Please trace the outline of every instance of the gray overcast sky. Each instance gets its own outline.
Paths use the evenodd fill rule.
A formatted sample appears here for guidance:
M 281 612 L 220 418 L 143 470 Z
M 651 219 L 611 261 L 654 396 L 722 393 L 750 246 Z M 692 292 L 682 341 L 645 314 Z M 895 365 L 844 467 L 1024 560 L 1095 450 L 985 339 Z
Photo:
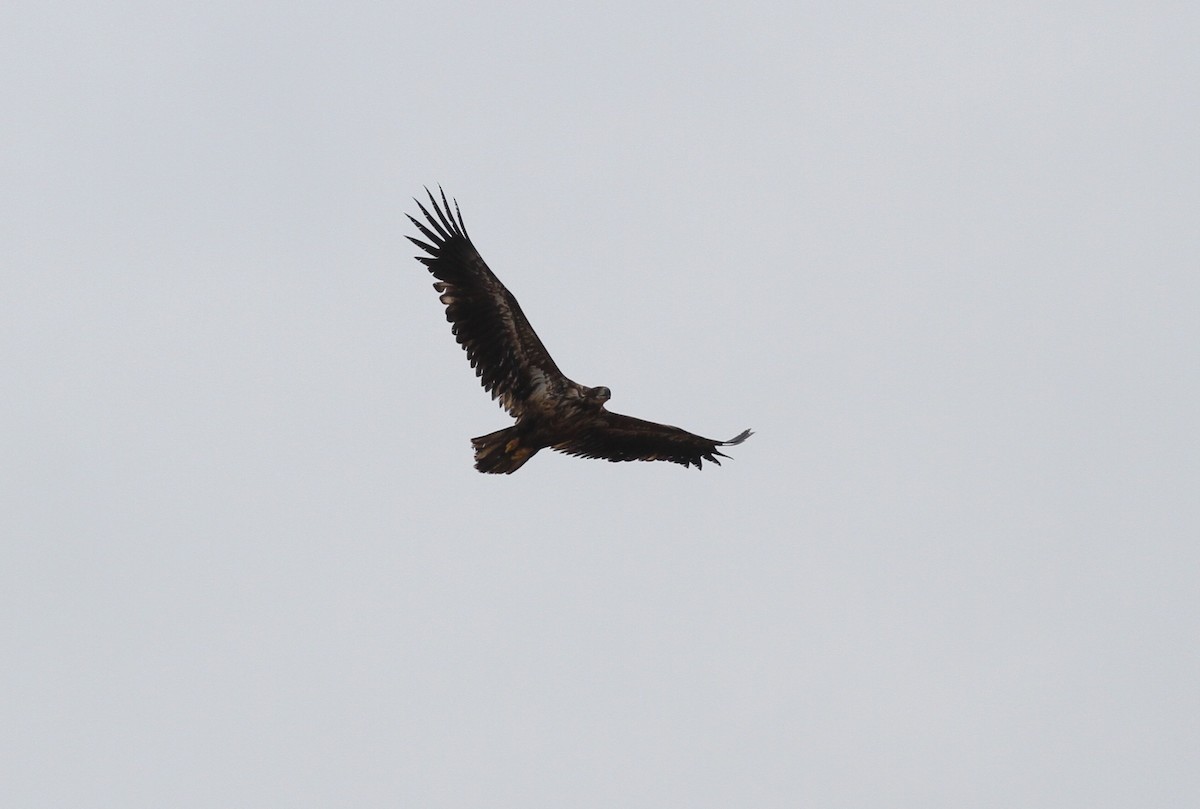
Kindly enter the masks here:
M 1200 16 L 1195 3 L 611 4 L 205 3 L 14 3 L 0 13 L 0 181 L 2 417 L 0 803 L 7 807 L 1119 807 L 1200 805 L 1200 439 Z M 509 423 L 476 382 L 405 236 L 412 195 L 440 182 L 458 200 L 473 237 L 571 378 L 613 388 L 612 409 L 721 437 L 757 430 L 724 466 L 698 472 L 667 464 L 611 464 L 543 453 L 510 478 L 475 473 L 468 439 Z

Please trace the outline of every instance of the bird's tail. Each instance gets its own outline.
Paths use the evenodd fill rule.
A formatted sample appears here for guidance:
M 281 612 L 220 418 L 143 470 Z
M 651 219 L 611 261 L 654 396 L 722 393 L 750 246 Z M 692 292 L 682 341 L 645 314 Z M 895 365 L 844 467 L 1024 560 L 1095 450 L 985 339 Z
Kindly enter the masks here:
M 475 467 L 480 472 L 494 474 L 510 474 L 519 468 L 541 448 L 524 445 L 515 425 L 481 437 L 473 438 L 472 442 L 475 452 Z

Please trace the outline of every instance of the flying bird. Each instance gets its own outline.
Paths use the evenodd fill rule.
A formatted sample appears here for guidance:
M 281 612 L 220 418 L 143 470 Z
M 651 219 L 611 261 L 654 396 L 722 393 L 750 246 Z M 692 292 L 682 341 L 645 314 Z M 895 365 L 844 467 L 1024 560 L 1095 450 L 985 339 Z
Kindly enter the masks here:
M 678 428 L 615 413 L 605 409 L 612 392 L 606 386 L 587 387 L 570 380 L 559 369 L 522 312 L 518 302 L 486 264 L 468 237 L 456 200 L 452 210 L 441 188 L 441 202 L 426 188 L 433 214 L 418 200 L 414 200 L 427 221 L 408 216 L 426 241 L 410 236 L 410 240 L 428 255 L 417 257 L 437 280 L 433 285 L 446 309 L 446 318 L 486 391 L 517 421 L 512 426 L 472 439 L 476 469 L 483 473 L 512 474 L 544 447 L 575 456 L 613 461 L 662 460 L 701 468 L 703 459 L 719 465 L 717 456 L 728 457 L 717 448 L 740 444 L 753 433 L 748 429 L 728 441 L 711 440 Z

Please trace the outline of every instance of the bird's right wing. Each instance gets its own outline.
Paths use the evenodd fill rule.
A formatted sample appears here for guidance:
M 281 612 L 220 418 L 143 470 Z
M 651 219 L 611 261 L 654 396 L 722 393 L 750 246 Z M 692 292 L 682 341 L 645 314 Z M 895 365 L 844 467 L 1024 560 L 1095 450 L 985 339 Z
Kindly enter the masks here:
M 426 219 L 425 224 L 410 215 L 410 219 L 428 241 L 407 237 L 429 255 L 417 257 L 438 280 L 433 287 L 438 291 L 457 342 L 466 350 L 470 363 L 485 388 L 513 417 L 519 417 L 539 381 L 562 380 L 563 376 L 525 316 L 515 298 L 488 267 L 470 240 L 456 203 L 452 212 L 445 195 L 441 192 L 441 203 L 426 189 L 436 218 L 418 199 L 417 204 Z

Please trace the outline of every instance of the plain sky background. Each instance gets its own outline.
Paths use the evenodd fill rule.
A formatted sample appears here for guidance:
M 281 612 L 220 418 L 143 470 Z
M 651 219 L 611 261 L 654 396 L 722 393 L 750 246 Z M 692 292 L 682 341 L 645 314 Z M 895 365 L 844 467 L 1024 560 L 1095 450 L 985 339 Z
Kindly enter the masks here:
M 808 3 L 59 3 L 7 2 L 0 14 L 0 359 L 2 363 L 0 801 L 4 807 L 1088 807 L 1200 806 L 1200 15 L 1194 2 Z M 413 194 L 439 182 L 457 199 L 477 247 L 515 294 L 566 374 L 614 390 L 612 409 L 722 438 L 757 430 L 719 469 L 587 461 L 544 452 L 510 478 L 475 473 L 468 439 L 509 423 L 476 382 L 408 241 Z

